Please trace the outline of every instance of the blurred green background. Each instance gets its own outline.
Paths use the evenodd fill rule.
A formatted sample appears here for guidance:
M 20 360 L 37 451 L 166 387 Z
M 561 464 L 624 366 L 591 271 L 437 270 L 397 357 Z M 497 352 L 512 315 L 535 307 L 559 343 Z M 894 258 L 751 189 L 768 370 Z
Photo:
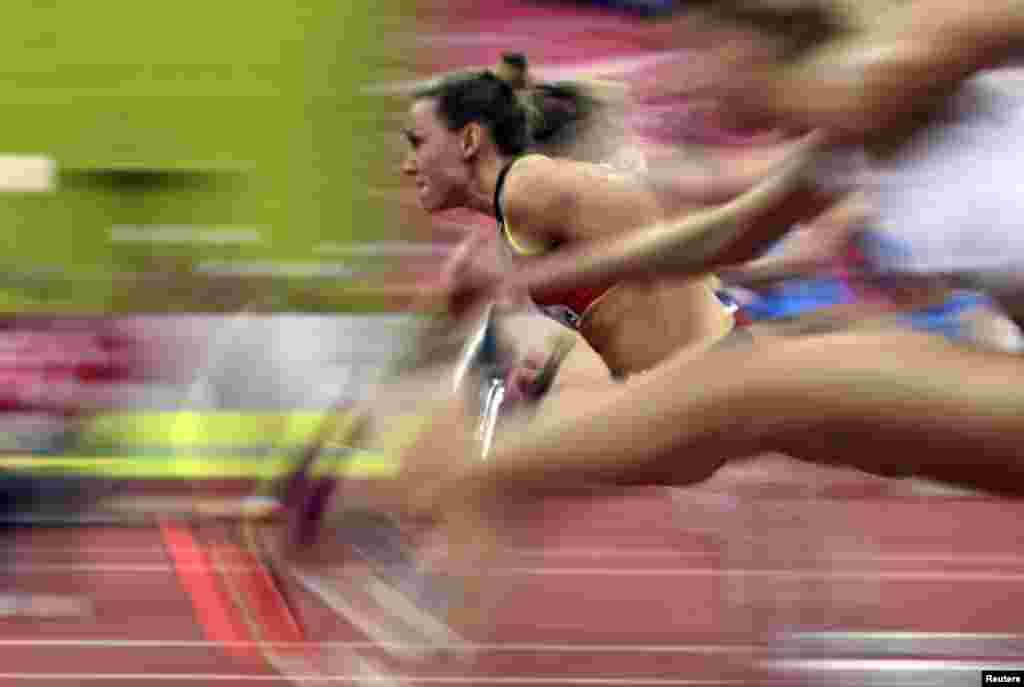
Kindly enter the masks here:
M 215 263 L 320 263 L 315 247 L 322 242 L 374 241 L 388 224 L 387 205 L 365 192 L 380 175 L 393 173 L 379 164 L 382 137 L 395 135 L 381 126 L 381 103 L 359 94 L 364 85 L 398 77 L 404 67 L 393 42 L 381 38 L 399 30 L 403 9 L 397 0 L 370 3 L 309 0 L 301 4 L 186 0 L 160 4 L 107 0 L 100 3 L 74 3 L 51 0 L 11 0 L 4 5 L 5 40 L 0 45 L 0 154 L 44 155 L 55 159 L 59 172 L 54 193 L 0 193 L 0 242 L 0 311 L 170 311 L 220 309 L 194 275 L 196 265 Z M 251 288 L 283 309 L 360 309 L 367 301 L 338 294 L 335 303 L 307 302 L 313 292 L 322 300 L 343 281 L 299 275 L 288 278 L 220 278 L 219 289 Z M 156 285 L 134 288 L 131 278 L 114 288 L 113 274 L 177 274 L 173 290 Z M 190 232 L 202 232 L 201 240 L 181 240 Z M 160 241 L 146 239 L 163 227 Z

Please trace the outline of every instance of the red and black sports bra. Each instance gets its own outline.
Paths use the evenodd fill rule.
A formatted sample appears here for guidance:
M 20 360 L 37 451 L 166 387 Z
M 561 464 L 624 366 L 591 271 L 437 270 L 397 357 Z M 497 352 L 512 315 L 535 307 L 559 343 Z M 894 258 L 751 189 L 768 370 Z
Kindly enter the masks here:
M 534 302 L 546 315 L 571 328 L 577 329 L 590 307 L 615 286 L 611 285 L 572 289 L 564 292 L 548 295 L 542 300 L 534 298 Z M 512 236 L 505 220 L 501 204 L 501 196 L 506 178 L 513 165 L 521 158 L 517 157 L 507 162 L 500 171 L 497 179 L 494 196 L 494 208 L 499 231 L 505 244 L 514 255 L 539 255 L 557 246 L 547 246 L 540 248 L 529 248 L 519 245 Z

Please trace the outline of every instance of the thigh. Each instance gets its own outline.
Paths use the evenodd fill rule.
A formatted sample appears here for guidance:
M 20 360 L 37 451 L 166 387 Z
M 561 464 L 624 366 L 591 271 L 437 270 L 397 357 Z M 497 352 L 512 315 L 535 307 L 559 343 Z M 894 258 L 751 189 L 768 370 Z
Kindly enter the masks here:
M 1008 353 L 971 350 L 934 336 L 907 332 L 856 332 L 821 338 L 820 347 L 812 351 L 813 340 L 789 353 L 788 378 L 781 373 L 752 431 L 761 436 L 761 447 L 815 463 L 850 467 L 883 476 L 924 477 L 992 491 L 1024 494 L 1024 366 L 1024 357 Z

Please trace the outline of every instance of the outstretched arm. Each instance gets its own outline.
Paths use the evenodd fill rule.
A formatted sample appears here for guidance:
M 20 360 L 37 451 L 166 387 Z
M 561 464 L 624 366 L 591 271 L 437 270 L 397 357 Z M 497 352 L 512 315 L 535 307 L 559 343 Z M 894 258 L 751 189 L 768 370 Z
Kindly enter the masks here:
M 854 234 L 873 215 L 873 209 L 863 193 L 859 192 L 844 199 L 817 218 L 793 231 L 778 251 L 743 264 L 719 270 L 718 276 L 731 284 L 750 287 L 777 282 L 788 279 L 813 276 L 840 257 L 843 250 L 850 244 Z
M 786 156 L 793 143 L 753 147 L 742 155 L 723 159 L 706 150 L 701 146 L 679 146 L 670 156 L 650 158 L 641 177 L 656 195 L 666 214 L 673 215 L 699 207 L 726 202 L 742 194 L 768 175 Z
M 923 1 L 902 3 L 883 13 L 859 30 L 830 42 L 793 63 L 765 71 L 750 95 L 777 115 L 801 126 L 859 133 L 878 130 L 898 117 L 947 95 L 962 80 L 979 71 L 999 64 L 1017 50 L 1024 34 L 1024 4 L 1019 0 L 995 0 L 988 2 L 966 3 Z
M 511 278 L 518 287 L 529 289 L 534 294 L 571 288 L 583 284 L 656 275 L 678 277 L 696 276 L 714 270 L 718 265 L 733 264 L 750 258 L 761 248 L 782 235 L 796 222 L 817 215 L 825 199 L 813 183 L 814 163 L 825 147 L 824 136 L 815 133 L 802 140 L 771 175 L 731 202 L 692 214 L 682 220 L 656 223 L 614 239 L 582 242 L 520 266 Z

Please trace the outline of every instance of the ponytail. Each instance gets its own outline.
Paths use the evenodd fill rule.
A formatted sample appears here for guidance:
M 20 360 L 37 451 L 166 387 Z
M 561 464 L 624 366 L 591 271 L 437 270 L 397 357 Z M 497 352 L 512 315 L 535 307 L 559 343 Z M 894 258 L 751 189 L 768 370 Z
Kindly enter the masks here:
M 526 116 L 532 142 L 537 146 L 561 148 L 571 146 L 580 135 L 582 130 L 595 116 L 604 103 L 596 94 L 596 89 L 577 82 L 537 82 L 532 78 L 526 56 L 521 53 L 505 53 L 491 72 L 514 89 Z

